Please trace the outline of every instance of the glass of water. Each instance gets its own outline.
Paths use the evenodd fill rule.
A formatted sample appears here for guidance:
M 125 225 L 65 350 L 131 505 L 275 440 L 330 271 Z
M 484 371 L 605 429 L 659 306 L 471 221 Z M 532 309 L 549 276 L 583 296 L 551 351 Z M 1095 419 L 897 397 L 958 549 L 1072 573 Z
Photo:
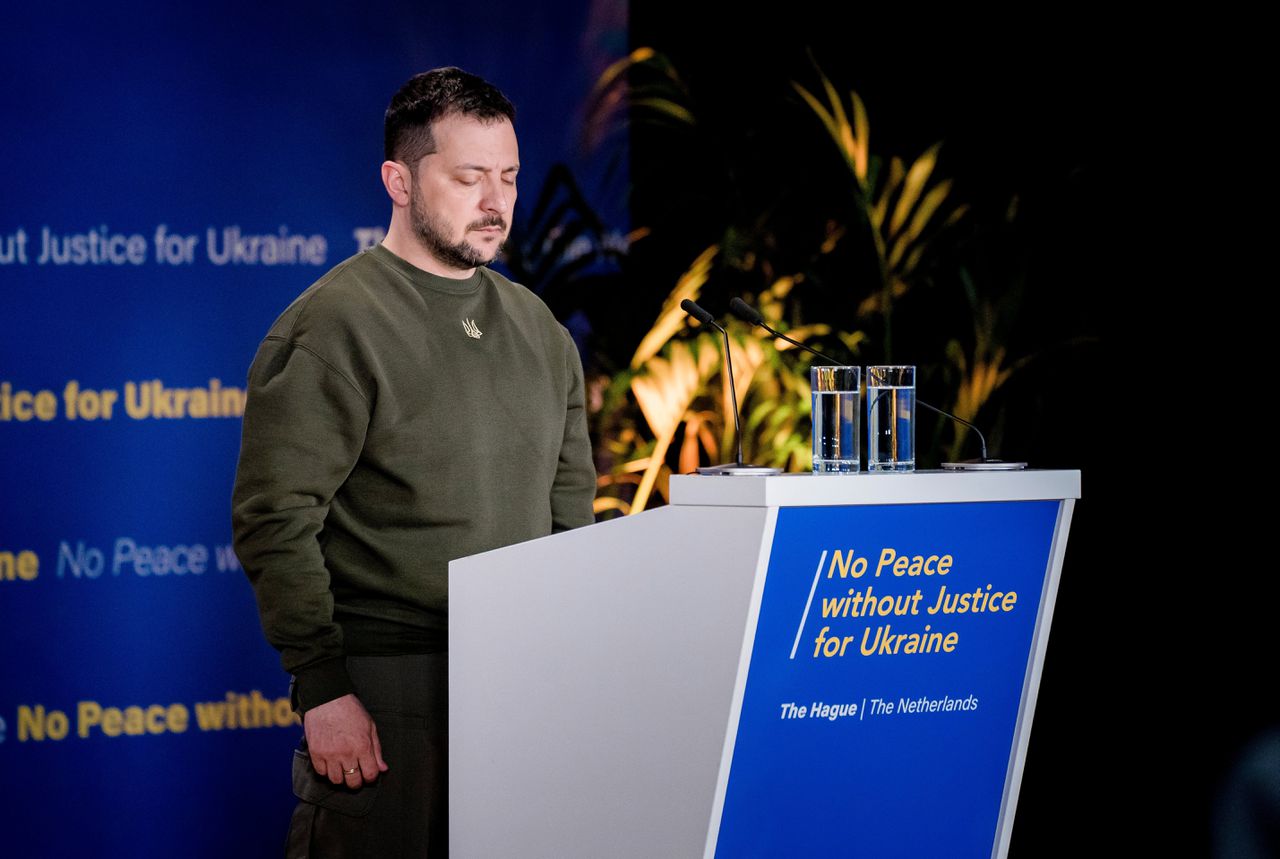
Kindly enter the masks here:
M 914 424 L 915 404 L 915 366 L 888 365 L 867 367 L 868 472 L 910 472 L 915 470 Z
M 856 366 L 817 366 L 810 369 L 812 405 L 812 435 L 813 469 L 814 473 L 857 473 L 860 467 L 859 422 L 860 368 Z

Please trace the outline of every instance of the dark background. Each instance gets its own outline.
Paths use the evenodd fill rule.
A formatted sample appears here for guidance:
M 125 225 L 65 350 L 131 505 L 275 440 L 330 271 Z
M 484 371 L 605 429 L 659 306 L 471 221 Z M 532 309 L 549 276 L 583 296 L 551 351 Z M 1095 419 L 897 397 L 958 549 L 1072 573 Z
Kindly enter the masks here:
M 991 28 L 937 22 L 859 23 L 859 8 L 838 19 L 808 7 L 748 20 L 733 13 L 693 24 L 673 2 L 632 7 L 631 45 L 655 47 L 679 70 L 700 121 L 696 131 L 633 127 L 633 220 L 687 238 L 634 246 L 633 264 L 639 280 L 667 278 L 743 215 L 772 205 L 798 237 L 848 189 L 830 186 L 838 157 L 788 83 L 817 88 L 815 61 L 843 94 L 856 89 L 870 114 L 871 152 L 913 157 L 938 140 L 944 143 L 938 170 L 955 179 L 955 195 L 971 204 L 972 240 L 988 239 L 1016 195 L 1017 229 L 988 244 L 991 270 L 1017 259 L 1027 283 L 1009 345 L 1043 354 L 1005 390 L 1001 456 L 1041 467 L 1079 468 L 1083 475 L 1018 807 L 1011 856 L 1082 855 L 1166 848 L 1190 856 L 1210 851 L 1213 797 L 1244 743 L 1280 717 L 1266 690 L 1275 683 L 1271 574 L 1257 538 L 1265 513 L 1242 495 L 1267 448 L 1255 378 L 1266 366 L 1258 348 L 1271 334 L 1260 293 L 1263 224 L 1251 202 L 1269 210 L 1270 169 L 1257 167 L 1248 125 L 1257 108 L 1251 50 L 1240 35 L 1224 41 L 1208 21 L 1200 30 L 1078 16 L 1046 26 L 1004 19 Z M 848 321 L 837 271 L 805 301 L 806 321 Z M 710 283 L 705 304 L 716 312 L 729 300 Z M 926 349 L 932 315 L 920 311 L 920 344 Z

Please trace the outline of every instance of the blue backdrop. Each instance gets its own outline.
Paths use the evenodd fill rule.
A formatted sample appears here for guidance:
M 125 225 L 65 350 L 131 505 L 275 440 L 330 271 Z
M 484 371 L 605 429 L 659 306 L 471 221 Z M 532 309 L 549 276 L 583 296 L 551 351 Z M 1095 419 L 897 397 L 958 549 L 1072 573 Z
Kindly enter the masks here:
M 229 499 L 239 439 L 244 377 L 259 339 L 288 302 L 326 270 L 378 237 L 390 210 L 378 177 L 382 113 L 392 93 L 410 74 L 435 66 L 457 64 L 498 83 L 517 105 L 522 162 L 521 205 L 527 213 L 554 163 L 563 163 L 607 222 L 625 227 L 624 200 L 599 153 L 577 152 L 583 103 L 599 71 L 625 53 L 625 2 L 577 0 L 532 5 L 503 0 L 482 7 L 398 2 L 379 4 L 255 4 L 234 0 L 199 9 L 156 3 L 77 7 L 35 3 L 7 9 L 0 37 L 0 643 L 1 854 L 15 856 L 108 855 L 279 855 L 290 806 L 289 761 L 299 731 L 286 705 L 287 679 L 258 627 L 252 593 L 229 547 Z

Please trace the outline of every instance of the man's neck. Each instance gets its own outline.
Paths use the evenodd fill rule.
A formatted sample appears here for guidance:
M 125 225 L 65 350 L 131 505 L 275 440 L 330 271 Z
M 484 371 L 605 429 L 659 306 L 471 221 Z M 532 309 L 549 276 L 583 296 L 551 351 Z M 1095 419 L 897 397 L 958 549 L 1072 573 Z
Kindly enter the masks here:
M 414 266 L 431 274 L 450 279 L 463 280 L 471 277 L 477 268 L 458 269 L 444 263 L 428 252 L 416 238 L 393 220 L 387 234 L 381 244 L 389 251 Z

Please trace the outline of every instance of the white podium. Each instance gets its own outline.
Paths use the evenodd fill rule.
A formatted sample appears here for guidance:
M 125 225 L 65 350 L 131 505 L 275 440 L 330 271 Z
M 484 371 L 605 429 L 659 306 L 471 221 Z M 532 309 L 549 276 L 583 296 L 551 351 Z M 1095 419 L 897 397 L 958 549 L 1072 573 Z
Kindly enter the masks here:
M 846 476 L 674 477 L 667 507 L 455 561 L 450 564 L 450 838 L 453 857 L 665 857 L 912 853 L 945 843 L 951 855 L 1004 855 L 1007 847 L 1074 499 L 1081 493 L 1077 470 L 1000 473 L 926 473 Z

